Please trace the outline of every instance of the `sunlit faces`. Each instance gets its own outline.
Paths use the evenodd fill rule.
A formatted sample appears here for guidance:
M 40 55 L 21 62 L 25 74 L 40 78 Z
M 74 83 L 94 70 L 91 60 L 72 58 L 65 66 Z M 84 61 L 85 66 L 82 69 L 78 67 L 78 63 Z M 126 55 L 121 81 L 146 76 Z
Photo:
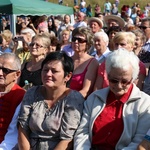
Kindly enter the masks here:
M 67 15 L 65 15 L 64 20 L 64 22 L 68 24 L 69 22 L 70 24 L 70 17 Z
M 132 83 L 132 67 L 130 66 L 128 66 L 126 70 L 121 69 L 117 68 L 112 68 L 108 76 L 110 90 L 117 96 L 121 96 L 126 93 L 127 93 L 127 92 L 129 88 Z
M 114 42 L 115 46 L 115 49 L 123 48 L 129 50 L 127 51 L 132 51 L 134 47 L 131 43 L 129 43 L 125 40 L 119 40 L 121 41 L 116 41 Z
M 55 60 L 56 61 L 51 61 L 47 63 L 43 66 L 42 73 L 42 81 L 44 86 L 51 88 L 57 88 L 62 86 L 66 86 L 66 82 L 69 80 L 70 80 L 71 75 L 69 78 L 68 76 L 64 77 L 64 72 L 63 67 L 61 61 Z
M 74 35 L 76 36 L 72 37 L 72 49 L 75 51 L 80 51 L 81 53 L 81 51 L 85 52 L 86 51 L 86 47 L 87 41 L 85 37 L 80 35 Z
M 95 37 L 94 40 L 94 46 L 97 51 L 106 50 L 107 48 L 107 43 L 104 41 L 102 37 Z
M 68 31 L 64 31 L 62 34 L 62 41 L 69 41 L 70 36 L 70 32 Z
M 12 64 L 14 63 L 13 59 L 6 59 L 0 58 L 0 82 L 0 86 L 8 85 L 15 81 L 17 77 L 16 72 L 18 71 L 14 69 L 13 70 Z M 5 68 L 6 69 L 7 67 L 7 72 L 6 74 L 6 70 L 2 69 L 1 68 Z M 9 68 L 9 73 L 8 71 Z
M 150 26 L 149 21 L 145 21 L 141 23 L 141 28 L 145 34 L 147 38 L 148 37 L 149 39 L 150 33 Z
M 137 48 L 142 46 L 143 44 L 143 43 L 140 37 L 138 36 L 136 36 L 135 45 Z
M 101 28 L 99 24 L 97 22 L 93 21 L 90 23 L 90 27 L 93 33 L 99 32 Z
M 2 49 L 4 49 L 10 44 L 4 39 L 6 38 L 3 38 L 2 45 Z
M 35 41 L 34 39 L 30 45 L 30 51 L 31 55 L 38 56 L 42 55 L 46 55 L 46 54 L 48 50 L 48 48 L 44 46 L 42 40 L 40 39 L 35 39 Z

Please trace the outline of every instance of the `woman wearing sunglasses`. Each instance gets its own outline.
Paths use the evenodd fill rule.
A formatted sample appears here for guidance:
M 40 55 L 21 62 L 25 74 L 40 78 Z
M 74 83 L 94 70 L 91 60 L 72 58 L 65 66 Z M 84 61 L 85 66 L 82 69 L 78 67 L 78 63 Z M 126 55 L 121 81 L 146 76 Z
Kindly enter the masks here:
M 50 46 L 50 41 L 49 37 L 43 34 L 44 35 L 39 35 L 39 34 L 34 37 L 33 37 L 32 41 L 29 46 L 31 56 L 31 60 L 22 65 L 22 72 L 20 77 L 19 84 L 22 87 L 24 87 L 27 80 L 31 86 L 34 85 L 40 85 L 42 84 L 41 77 L 41 64 L 46 55 L 49 50 Z
M 139 72 L 139 60 L 137 56 L 132 52 L 122 49 L 118 49 L 110 54 L 106 59 L 106 70 L 108 77 L 109 83 L 109 87 L 93 92 L 87 99 L 84 104 L 83 114 L 80 125 L 77 130 L 75 137 L 74 144 L 74 150 L 85 150 L 89 149 L 94 150 L 136 150 L 137 146 L 141 142 L 143 138 L 150 126 L 149 111 L 150 113 L 150 96 L 139 90 L 133 82 L 133 81 L 137 79 Z
M 72 33 L 72 49 L 74 50 L 74 54 L 72 57 L 74 61 L 74 66 L 75 66 L 72 78 L 70 84 L 70 88 L 78 91 L 85 97 L 86 97 L 92 92 L 96 77 L 96 75 L 98 67 L 98 61 L 93 57 L 88 54 L 89 49 L 93 43 L 93 34 L 89 28 L 85 27 L 77 27 L 79 28 L 75 28 Z

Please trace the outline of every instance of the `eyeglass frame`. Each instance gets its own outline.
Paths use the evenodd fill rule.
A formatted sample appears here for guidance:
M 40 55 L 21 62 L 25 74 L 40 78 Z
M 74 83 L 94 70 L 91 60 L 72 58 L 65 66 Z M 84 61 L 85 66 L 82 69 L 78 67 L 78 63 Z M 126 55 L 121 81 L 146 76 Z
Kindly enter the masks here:
M 29 46 L 33 47 L 35 44 L 36 48 L 43 48 L 45 47 L 35 42 L 31 42 Z
M 110 75 L 108 75 L 108 81 L 113 84 L 116 84 L 121 83 L 122 86 L 126 86 L 130 84 L 131 84 L 131 83 L 133 79 L 132 77 L 129 81 L 124 80 L 120 80 L 113 78 L 110 77 Z
M 150 27 L 143 26 L 139 26 L 140 29 L 146 30 L 148 28 L 150 28 Z
M 2 67 L 0 67 L 0 70 L 2 70 L 4 74 L 8 75 L 9 74 L 13 72 L 19 71 L 17 70 L 13 70 L 8 68 Z
M 86 43 L 88 41 L 85 39 L 83 39 L 79 37 L 72 37 L 72 40 L 70 41 L 75 42 L 77 39 L 78 43 Z

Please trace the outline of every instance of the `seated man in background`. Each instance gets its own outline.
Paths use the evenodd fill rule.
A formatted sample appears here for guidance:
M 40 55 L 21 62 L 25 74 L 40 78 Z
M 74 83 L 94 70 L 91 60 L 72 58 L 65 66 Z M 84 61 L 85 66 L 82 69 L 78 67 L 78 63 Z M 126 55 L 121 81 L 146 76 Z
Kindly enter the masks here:
M 15 54 L 11 53 L 2 53 L 4 54 L 0 55 L 0 143 L 3 141 L 9 125 L 11 121 L 15 111 L 17 107 L 20 103 L 22 100 L 25 93 L 24 89 L 23 89 L 15 83 L 19 77 L 21 73 L 21 64 L 19 59 Z

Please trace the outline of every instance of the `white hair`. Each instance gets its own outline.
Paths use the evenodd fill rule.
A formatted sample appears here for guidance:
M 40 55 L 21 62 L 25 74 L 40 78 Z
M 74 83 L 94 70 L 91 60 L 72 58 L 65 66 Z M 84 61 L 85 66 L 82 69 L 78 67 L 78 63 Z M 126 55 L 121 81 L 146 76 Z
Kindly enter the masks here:
M 109 74 L 112 68 L 117 68 L 125 70 L 128 70 L 129 66 L 129 64 L 132 68 L 132 80 L 133 82 L 136 78 L 137 79 L 139 72 L 139 58 L 132 52 L 127 51 L 126 49 L 121 48 L 117 50 L 116 50 L 109 54 L 107 58 L 106 59 L 106 70 L 107 74 Z
M 28 28 L 23 29 L 21 30 L 21 34 L 23 34 L 30 33 L 32 38 L 34 35 L 35 37 L 35 33 L 32 29 Z
M 102 38 L 103 41 L 107 43 L 107 47 L 108 46 L 109 40 L 108 35 L 104 32 L 97 32 L 94 34 L 94 38 Z

